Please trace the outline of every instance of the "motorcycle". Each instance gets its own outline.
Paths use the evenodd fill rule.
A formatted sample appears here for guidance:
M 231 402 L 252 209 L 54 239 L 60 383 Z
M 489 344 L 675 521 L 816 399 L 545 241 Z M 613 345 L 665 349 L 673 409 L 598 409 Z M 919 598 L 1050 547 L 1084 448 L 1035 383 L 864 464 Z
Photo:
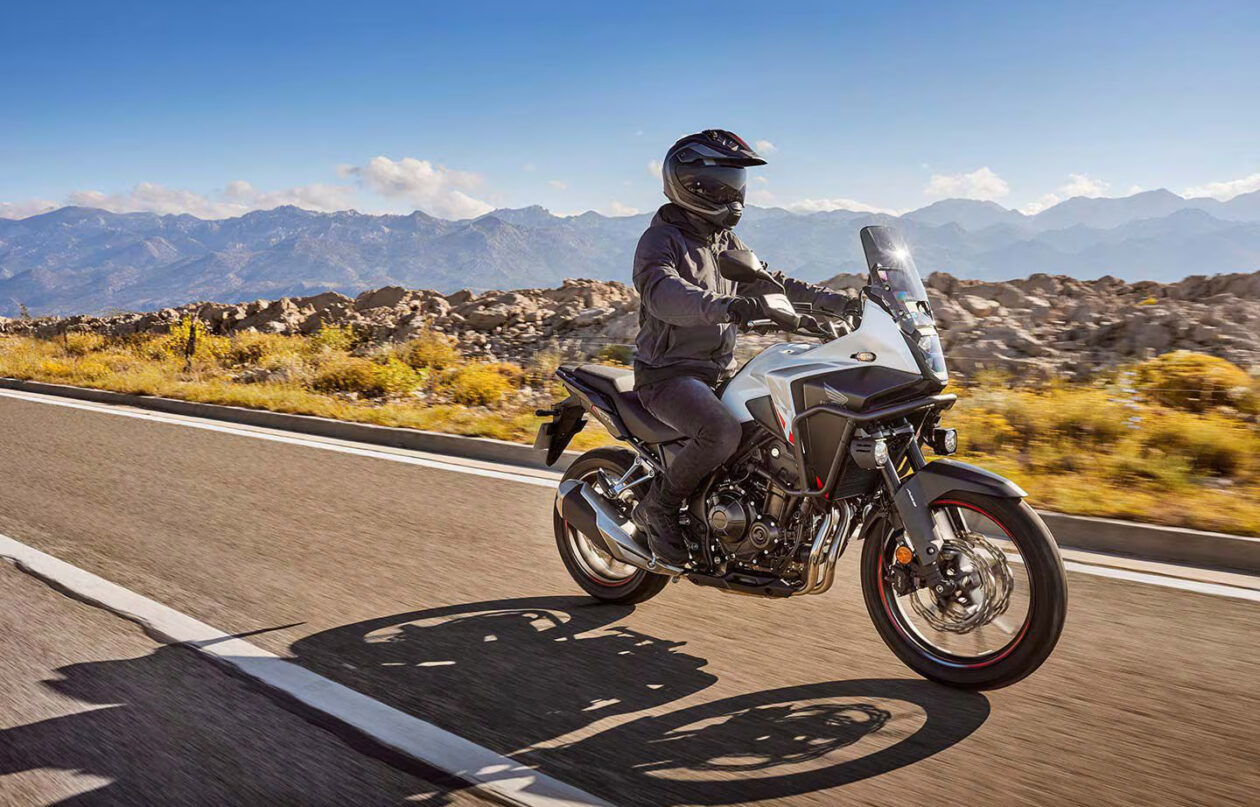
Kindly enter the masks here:
M 808 309 L 776 291 L 759 296 L 765 317 L 744 326 L 758 333 L 782 332 L 813 340 L 781 342 L 764 349 L 717 389 L 718 396 L 743 424 L 742 447 L 700 487 L 679 513 L 690 540 L 690 560 L 680 568 L 655 557 L 629 515 L 655 476 L 664 473 L 682 445 L 683 436 L 651 415 L 636 398 L 632 370 L 592 364 L 562 366 L 556 373 L 570 396 L 547 411 L 535 444 L 551 466 L 592 416 L 625 445 L 587 450 L 568 467 L 557 490 L 554 523 L 557 548 L 569 573 L 586 592 L 599 600 L 624 604 L 644 602 L 680 578 L 726 592 L 772 598 L 824 594 L 834 585 L 838 560 L 854 538 L 862 543 L 860 574 L 866 609 L 883 641 L 905 664 L 924 677 L 952 686 L 989 689 L 1013 684 L 1036 670 L 1050 655 L 1064 626 L 1067 598 L 1065 571 L 1055 540 L 1018 485 L 986 470 L 950 459 L 926 460 L 924 446 L 943 456 L 957 451 L 957 432 L 940 424 L 957 396 L 943 392 L 950 379 L 926 290 L 906 244 L 887 227 L 869 226 L 860 231 L 870 279 L 860 293 L 861 315 L 846 317 Z M 718 256 L 721 275 L 739 284 L 779 284 L 750 250 L 731 250 Z

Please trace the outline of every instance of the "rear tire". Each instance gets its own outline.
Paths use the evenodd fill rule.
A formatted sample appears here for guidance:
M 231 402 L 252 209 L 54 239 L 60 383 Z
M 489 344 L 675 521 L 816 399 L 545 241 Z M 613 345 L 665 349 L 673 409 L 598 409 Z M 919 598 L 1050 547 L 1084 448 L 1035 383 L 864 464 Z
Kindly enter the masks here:
M 954 507 L 978 513 L 999 526 L 1014 543 L 1025 564 L 1030 588 L 1030 606 L 1021 632 L 1005 647 L 975 658 L 952 657 L 935 651 L 914 638 L 889 600 L 896 597 L 884 577 L 896 533 L 883 518 L 867 525 L 863 535 L 862 582 L 866 608 L 881 638 L 903 663 L 923 676 L 943 684 L 967 689 L 994 689 L 1012 685 L 1035 671 L 1050 655 L 1061 634 L 1066 617 L 1067 591 L 1064 567 L 1055 540 L 1039 516 L 1024 501 L 956 491 L 932 503 L 931 508 Z
M 553 515 L 556 544 L 563 563 L 573 578 L 589 595 L 603 602 L 623 604 L 635 604 L 643 602 L 658 594 L 669 581 L 670 577 L 636 569 L 624 576 L 599 570 L 599 560 L 594 564 L 582 558 L 583 541 L 606 554 L 599 536 L 588 537 L 580 535 L 555 511 Z M 616 479 L 624 475 L 635 462 L 635 453 L 624 448 L 606 447 L 594 449 L 583 454 L 565 472 L 563 480 L 582 479 L 589 482 L 600 469 Z

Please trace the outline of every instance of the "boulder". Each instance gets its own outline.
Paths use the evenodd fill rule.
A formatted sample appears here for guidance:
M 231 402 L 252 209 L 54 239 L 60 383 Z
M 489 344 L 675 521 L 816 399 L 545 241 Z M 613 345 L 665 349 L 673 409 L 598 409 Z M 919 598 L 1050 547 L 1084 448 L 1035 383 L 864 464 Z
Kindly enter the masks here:
M 961 307 L 975 316 L 983 318 L 997 315 L 1001 313 L 1001 305 L 996 301 L 969 294 L 959 297 L 957 301 Z

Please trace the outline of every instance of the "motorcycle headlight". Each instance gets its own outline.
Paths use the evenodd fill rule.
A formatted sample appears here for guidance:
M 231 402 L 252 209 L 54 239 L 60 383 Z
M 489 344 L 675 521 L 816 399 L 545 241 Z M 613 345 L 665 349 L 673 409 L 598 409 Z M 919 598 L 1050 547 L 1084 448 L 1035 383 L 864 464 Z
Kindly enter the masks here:
M 935 330 L 925 330 L 919 329 L 912 339 L 912 343 L 915 347 L 925 369 L 940 382 L 944 383 L 948 381 L 948 372 L 945 365 L 944 354 L 939 335 Z

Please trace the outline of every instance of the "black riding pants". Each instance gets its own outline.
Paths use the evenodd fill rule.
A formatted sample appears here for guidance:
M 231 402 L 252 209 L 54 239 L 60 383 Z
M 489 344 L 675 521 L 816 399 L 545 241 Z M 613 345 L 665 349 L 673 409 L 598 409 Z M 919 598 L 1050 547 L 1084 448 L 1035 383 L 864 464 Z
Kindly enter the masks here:
M 742 431 L 741 424 L 734 414 L 722 404 L 711 387 L 697 377 L 677 376 L 638 388 L 639 400 L 652 415 L 689 438 L 668 468 L 664 478 L 671 493 L 684 499 L 693 492 L 705 477 L 731 457 L 740 446 Z

